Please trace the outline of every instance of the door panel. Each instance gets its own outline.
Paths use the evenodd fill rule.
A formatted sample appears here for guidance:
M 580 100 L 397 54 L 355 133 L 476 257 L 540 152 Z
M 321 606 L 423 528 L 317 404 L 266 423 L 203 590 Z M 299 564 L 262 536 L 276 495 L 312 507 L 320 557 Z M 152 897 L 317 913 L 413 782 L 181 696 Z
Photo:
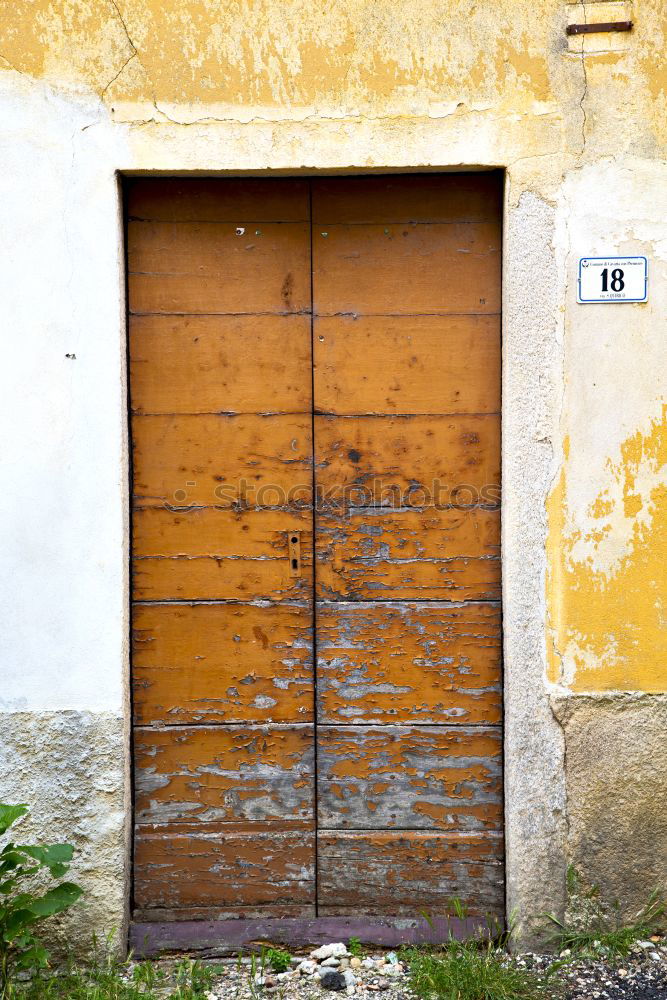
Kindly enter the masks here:
M 501 737 L 497 728 L 440 725 L 436 727 L 386 725 L 380 727 L 318 725 L 318 809 L 319 829 L 423 829 L 471 832 L 502 829 L 502 796 Z
M 274 917 L 306 917 L 312 914 L 315 844 L 314 834 L 298 830 L 258 830 L 254 827 L 224 832 L 223 836 L 173 831 L 167 836 L 141 830 L 136 840 L 135 855 L 135 919 L 152 919 L 158 912 L 161 920 L 260 918 L 269 913 Z
M 324 902 L 319 905 L 321 915 L 353 916 L 361 912 L 373 912 L 382 916 L 414 917 L 416 900 L 420 911 L 435 915 L 443 912 L 443 900 L 466 899 L 469 915 L 482 917 L 502 913 L 504 904 L 504 878 L 497 859 L 502 850 L 502 837 L 491 834 L 447 834 L 412 830 L 399 833 L 377 831 L 324 833 L 318 838 L 318 864 L 319 884 Z
M 242 218 L 237 224 L 210 222 L 206 223 L 129 221 L 128 230 L 128 265 L 133 278 L 129 291 L 130 310 L 135 313 L 246 314 L 268 313 L 272 314 L 308 312 L 310 308 L 310 233 L 308 223 L 257 223 Z
M 400 315 L 447 314 L 463 312 L 497 313 L 500 308 L 500 228 L 498 223 L 417 224 L 406 222 L 401 224 L 389 223 L 385 225 L 327 223 L 326 231 L 316 225 L 313 235 L 314 268 L 313 278 L 317 288 L 317 306 L 319 315 Z M 354 281 L 349 281 L 354 267 Z
M 310 188 L 308 179 L 288 178 L 246 178 L 242 179 L 198 178 L 145 178 L 130 184 L 127 194 L 127 214 L 130 221 L 139 220 L 171 222 L 232 222 L 236 228 L 240 220 L 256 222 L 308 222 L 310 218 L 309 206 Z
M 471 904 L 471 912 L 502 913 L 502 780 L 499 516 L 500 448 L 500 217 L 497 178 L 405 178 L 313 181 L 313 255 L 314 439 L 317 498 L 315 525 L 318 859 L 318 912 L 336 917 L 360 911 L 373 915 L 414 913 L 415 898 L 443 910 L 453 894 Z
M 311 726 L 264 726 L 208 725 L 150 730 L 138 729 L 135 734 L 136 790 L 136 822 L 139 827 L 163 828 L 173 832 L 179 829 L 202 833 L 222 833 L 228 827 L 251 823 L 261 827 L 289 825 L 311 830 L 313 822 L 312 780 L 314 755 Z
M 134 519 L 134 579 L 135 597 L 139 600 L 158 600 L 168 594 L 174 599 L 189 600 L 312 600 L 312 511 L 291 508 L 231 510 L 207 507 L 177 508 L 137 507 Z M 299 576 L 293 576 L 290 565 L 288 537 L 296 532 L 301 540 L 301 568 Z
M 206 604 L 150 605 L 136 606 L 133 619 L 134 710 L 138 725 L 206 723 L 283 722 L 313 722 L 312 642 L 312 611 L 308 604 L 265 604 L 261 606 L 239 603 L 232 605 Z
M 311 399 L 311 316 L 293 314 L 281 316 L 167 316 L 150 314 L 133 317 L 130 324 L 130 357 L 134 413 L 190 413 L 310 412 Z
M 335 417 L 331 416 L 316 416 L 314 429 L 317 484 L 327 498 L 342 499 L 343 507 L 381 505 L 429 507 L 438 496 L 440 504 L 473 505 L 486 485 L 499 483 L 500 467 L 500 429 L 497 415 L 392 415 Z
M 351 223 L 358 224 L 484 222 L 498 224 L 500 219 L 499 190 L 498 174 L 486 173 L 451 175 L 402 175 L 317 178 L 313 183 L 313 200 L 312 205 L 313 225 Z
M 500 600 L 500 509 L 438 509 L 433 506 L 406 508 L 377 507 L 347 508 L 334 505 L 318 509 L 317 552 L 317 574 L 318 592 L 323 599 L 356 600 L 386 599 L 477 600 Z
M 133 481 L 133 656 L 135 791 L 135 913 L 148 920 L 214 916 L 313 915 L 315 902 L 315 858 L 312 543 L 312 402 L 308 186 L 305 182 L 137 181 L 130 187 L 128 240 Z M 292 566 L 291 537 L 298 538 L 301 555 L 297 573 Z
M 500 408 L 498 371 L 500 367 L 499 317 L 494 315 L 432 316 L 355 316 L 318 317 L 314 351 L 318 391 L 315 405 L 320 412 L 341 415 L 401 412 L 405 414 L 442 413 L 498 413 Z
M 457 606 L 433 602 L 398 603 L 376 602 L 347 603 L 322 601 L 318 608 L 318 719 L 323 723 L 441 723 L 446 721 L 470 724 L 499 724 L 502 718 L 501 689 L 497 668 L 500 646 L 500 612 L 494 604 L 472 603 Z
M 242 504 L 265 507 L 310 504 L 310 496 L 306 486 L 311 466 L 311 416 L 307 414 L 245 414 L 233 415 L 207 414 L 154 414 L 142 416 L 134 421 L 133 454 L 135 498 L 136 505 L 174 504 L 232 506 Z

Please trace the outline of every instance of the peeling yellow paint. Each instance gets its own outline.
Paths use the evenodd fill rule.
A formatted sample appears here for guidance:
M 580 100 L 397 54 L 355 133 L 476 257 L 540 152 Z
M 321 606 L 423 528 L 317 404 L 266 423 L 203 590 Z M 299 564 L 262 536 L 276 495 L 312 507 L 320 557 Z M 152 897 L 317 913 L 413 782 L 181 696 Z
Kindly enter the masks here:
M 7 67 L 60 84 L 94 90 L 111 105 L 131 103 L 279 107 L 325 107 L 334 104 L 342 110 L 377 109 L 388 101 L 407 113 L 415 113 L 414 101 L 460 100 L 470 105 L 482 99 L 517 112 L 527 112 L 532 104 L 556 101 L 553 69 L 547 58 L 558 2 L 543 0 L 538 6 L 513 3 L 440 3 L 430 0 L 398 4 L 393 0 L 285 0 L 246 0 L 223 6 L 207 0 L 176 0 L 168 5 L 155 0 L 90 0 L 75 4 L 62 0 L 28 0 L 7 10 L 0 20 L 0 51 Z
M 548 669 L 549 681 L 567 685 L 577 692 L 616 690 L 659 692 L 667 690 L 667 405 L 663 405 L 661 413 L 647 431 L 639 430 L 621 444 L 618 459 L 607 459 L 607 467 L 619 490 L 614 500 L 604 488 L 589 508 L 590 524 L 585 528 L 572 522 L 568 505 L 568 452 L 566 448 L 560 475 L 547 503 L 549 516 L 547 599 L 550 615 Z M 618 517 L 630 522 L 626 550 L 612 562 L 597 559 L 602 546 L 615 536 Z

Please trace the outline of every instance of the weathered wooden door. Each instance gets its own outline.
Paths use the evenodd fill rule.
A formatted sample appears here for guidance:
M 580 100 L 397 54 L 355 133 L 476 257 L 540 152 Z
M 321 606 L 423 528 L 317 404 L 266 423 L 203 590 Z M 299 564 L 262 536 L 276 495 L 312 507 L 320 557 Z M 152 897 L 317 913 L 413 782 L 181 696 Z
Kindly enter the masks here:
M 500 358 L 500 180 L 496 174 L 279 180 L 137 180 L 128 190 L 131 427 L 133 452 L 133 685 L 135 784 L 134 918 L 145 921 L 271 917 L 415 916 L 421 908 L 442 913 L 450 896 L 459 896 L 473 913 L 503 914 L 499 508 Z

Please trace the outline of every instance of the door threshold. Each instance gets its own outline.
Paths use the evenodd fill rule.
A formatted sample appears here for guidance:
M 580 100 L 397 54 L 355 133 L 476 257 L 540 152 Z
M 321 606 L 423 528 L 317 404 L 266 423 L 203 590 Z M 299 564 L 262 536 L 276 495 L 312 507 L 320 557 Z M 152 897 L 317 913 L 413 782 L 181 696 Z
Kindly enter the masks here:
M 237 953 L 242 950 L 258 950 L 264 945 L 282 945 L 298 950 L 356 937 L 364 944 L 387 948 L 421 944 L 437 945 L 445 943 L 450 936 L 461 941 L 475 935 L 489 937 L 489 922 L 484 917 L 454 918 L 433 918 L 428 922 L 420 917 L 381 917 L 363 916 L 349 917 L 275 918 L 200 920 L 189 920 L 166 922 L 131 922 L 129 932 L 129 947 L 136 958 L 153 958 L 167 953 L 184 952 L 195 954 L 200 958 L 213 958 Z

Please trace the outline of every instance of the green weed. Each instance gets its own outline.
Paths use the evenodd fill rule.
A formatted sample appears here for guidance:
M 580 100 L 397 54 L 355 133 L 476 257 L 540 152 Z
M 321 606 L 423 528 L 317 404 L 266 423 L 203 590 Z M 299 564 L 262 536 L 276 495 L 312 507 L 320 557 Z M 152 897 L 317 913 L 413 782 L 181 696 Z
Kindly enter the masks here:
M 356 957 L 361 958 L 363 954 L 363 950 L 361 940 L 357 937 L 354 936 L 349 938 L 347 946 L 348 951 L 352 957 Z
M 499 951 L 491 944 L 478 941 L 459 942 L 450 940 L 440 952 L 410 949 L 403 953 L 403 958 L 408 962 L 410 986 L 414 993 L 425 1000 L 534 1000 L 539 997 L 552 998 L 557 995 L 554 983 L 548 983 L 529 970 L 521 967 L 505 953 Z
M 70 882 L 61 882 L 45 892 L 34 876 L 60 879 L 67 871 L 73 855 L 73 846 L 62 843 L 43 845 L 22 845 L 9 841 L 0 852 L 0 998 L 4 1000 L 12 996 L 17 975 L 47 967 L 49 953 L 35 931 L 36 926 L 42 921 L 71 907 L 82 896 L 82 888 Z M 12 805 L 0 803 L 0 835 L 6 834 L 16 821 L 30 812 L 25 804 Z
M 637 941 L 645 938 L 653 933 L 659 920 L 665 912 L 665 905 L 658 891 L 653 891 L 644 907 L 629 924 L 623 921 L 619 902 L 605 903 L 601 898 L 597 885 L 585 886 L 580 873 L 571 865 L 567 875 L 568 904 L 566 917 L 562 921 L 553 915 L 547 914 L 547 918 L 555 929 L 550 942 L 560 951 L 568 950 L 577 955 L 623 957 L 628 954 Z
M 276 973 L 286 972 L 291 966 L 291 955 L 286 951 L 274 948 L 267 949 L 265 958 L 272 970 Z
M 114 956 L 111 935 L 101 948 L 95 938 L 90 956 L 83 962 L 70 961 L 64 969 L 52 974 L 41 972 L 26 982 L 13 984 L 10 1000 L 203 1000 L 213 984 L 213 977 L 220 969 L 187 959 L 182 960 L 172 967 L 146 961 L 133 965 L 130 959 L 121 962 Z

